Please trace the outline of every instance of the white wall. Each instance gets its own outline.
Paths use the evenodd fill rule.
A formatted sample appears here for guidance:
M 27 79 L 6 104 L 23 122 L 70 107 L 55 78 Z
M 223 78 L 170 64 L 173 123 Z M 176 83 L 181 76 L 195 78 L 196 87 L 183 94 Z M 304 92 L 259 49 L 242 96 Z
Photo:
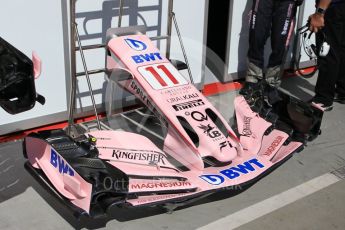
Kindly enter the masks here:
M 67 111 L 69 83 L 69 62 L 68 51 L 69 31 L 67 17 L 68 0 L 10 0 L 0 6 L 0 36 L 15 46 L 29 56 L 31 55 L 31 50 L 36 50 L 43 61 L 43 69 L 41 78 L 37 82 L 37 91 L 46 97 L 47 101 L 45 106 L 37 105 L 33 110 L 14 116 L 9 115 L 0 109 L 0 135 L 62 121 L 67 119 Z M 195 83 L 201 83 L 203 79 L 204 54 L 205 14 L 207 0 L 174 0 L 174 8 L 190 61 Z M 89 0 L 77 0 L 77 21 L 83 45 L 100 43 L 105 42 L 105 34 L 108 27 L 117 27 L 118 0 L 93 1 Z M 123 26 L 146 24 L 149 28 L 148 36 L 164 35 L 166 32 L 168 0 L 125 0 L 125 15 L 123 19 Z M 78 78 L 77 104 L 78 108 L 82 107 L 83 112 L 90 111 L 91 102 L 89 95 L 85 77 Z M 104 80 L 104 74 L 92 75 L 91 79 L 97 102 L 101 108 L 107 86 Z M 104 68 L 104 50 L 85 51 L 87 64 L 89 69 Z M 172 58 L 184 59 L 175 36 L 172 45 Z M 83 70 L 79 55 L 77 52 L 78 61 L 77 68 L 78 72 Z M 165 42 L 160 42 L 160 46 L 164 52 Z
M 252 0 L 244 1 L 238 0 L 234 0 L 233 4 L 232 13 L 232 19 L 228 25 L 231 26 L 230 35 L 229 33 L 230 39 L 228 65 L 228 73 L 236 73 L 245 70 L 246 66 L 246 57 L 248 48 L 249 34 L 249 12 L 251 9 L 252 4 Z
M 176 17 L 180 31 L 183 37 L 183 43 L 186 49 L 186 53 L 191 67 L 193 77 L 195 84 L 202 84 L 204 80 L 205 55 L 206 49 L 205 45 L 206 41 L 207 30 L 207 14 L 208 0 L 202 0 L 204 1 L 196 0 L 174 0 L 174 10 L 176 14 Z M 171 56 L 172 58 L 184 61 L 182 53 L 175 29 L 173 29 L 172 50 Z M 184 75 L 188 77 L 187 73 Z
M 7 114 L 0 107 L 0 135 L 6 133 L 37 126 L 43 123 L 41 118 L 51 114 L 60 114 L 57 117 L 61 119 L 61 113 L 65 111 L 66 107 L 66 91 L 65 76 L 64 51 L 62 35 L 63 35 L 61 15 L 61 5 L 60 1 L 33 0 L 32 1 L 22 0 L 12 0 L 1 3 L 0 12 L 0 36 L 9 42 L 30 57 L 32 50 L 36 50 L 43 61 L 43 68 L 41 77 L 37 81 L 37 89 L 39 93 L 45 96 L 47 102 L 45 106 L 37 104 L 33 110 L 14 116 Z M 30 121 L 26 125 L 18 121 Z
M 315 1 L 307 0 L 305 0 L 305 4 L 303 16 L 303 25 L 308 21 L 308 17 L 315 12 Z M 307 56 L 303 50 L 302 50 L 301 54 L 302 52 L 301 62 L 309 61 L 310 60 L 308 56 Z M 316 39 L 315 38 L 315 37 L 313 34 L 312 39 Z M 315 40 L 311 40 L 313 41 Z

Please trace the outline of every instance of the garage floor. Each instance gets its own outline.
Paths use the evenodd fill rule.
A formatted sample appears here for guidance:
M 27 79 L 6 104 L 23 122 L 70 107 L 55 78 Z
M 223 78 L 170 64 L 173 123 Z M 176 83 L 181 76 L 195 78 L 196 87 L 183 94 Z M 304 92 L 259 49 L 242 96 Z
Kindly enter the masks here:
M 24 161 L 22 155 L 21 141 L 13 142 L 0 145 L 0 229 L 69 229 L 78 228 L 141 229 L 242 229 L 345 229 L 345 170 L 345 122 L 344 118 L 345 110 L 345 105 L 335 104 L 334 110 L 325 114 L 322 126 L 322 135 L 301 152 L 297 154 L 276 170 L 247 190 L 236 196 L 231 197 L 225 192 L 219 193 L 200 201 L 192 206 L 177 210 L 171 214 L 167 214 L 162 208 L 144 208 L 136 210 L 115 210 L 110 220 L 89 221 L 85 220 L 79 222 L 53 197 L 47 194 L 31 177 L 23 167 Z M 306 100 L 312 96 L 314 78 L 309 81 L 298 77 L 285 80 L 283 88 L 291 89 L 294 95 Z M 230 103 L 236 93 L 231 92 L 210 97 L 211 102 L 216 105 L 225 117 L 229 118 L 233 113 Z

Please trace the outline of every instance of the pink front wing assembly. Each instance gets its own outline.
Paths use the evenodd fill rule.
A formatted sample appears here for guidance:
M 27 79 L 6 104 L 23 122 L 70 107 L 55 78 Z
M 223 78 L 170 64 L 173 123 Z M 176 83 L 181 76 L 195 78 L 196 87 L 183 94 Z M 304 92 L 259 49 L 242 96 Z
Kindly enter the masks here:
M 302 142 L 297 141 L 271 123 L 264 119 L 252 109 L 244 97 L 238 96 L 234 100 L 238 137 L 223 117 L 207 99 L 177 71 L 175 67 L 156 49 L 148 37 L 140 34 L 112 38 L 108 44 L 107 68 L 110 73 L 109 79 L 117 81 L 119 85 L 133 94 L 139 99 L 159 118 L 165 129 L 163 149 L 159 148 L 148 138 L 138 134 L 121 131 L 92 131 L 74 140 L 61 130 L 31 134 L 25 139 L 26 155 L 34 172 L 47 180 L 62 197 L 92 216 L 100 212 L 106 213 L 109 207 L 115 205 L 150 206 L 159 204 L 184 202 L 190 199 L 222 189 L 239 189 L 255 182 L 291 156 L 303 146 Z M 307 107 L 306 112 L 314 112 Z M 299 116 L 293 116 L 297 122 Z
M 146 35 L 131 35 L 111 39 L 108 44 L 109 51 L 132 73 L 133 78 L 120 83 L 120 85 L 135 95 L 154 112 L 160 118 L 167 124 L 168 132 L 167 140 L 165 149 L 170 155 L 183 163 L 187 167 L 199 170 L 203 170 L 203 158 L 212 158 L 219 162 L 231 162 L 237 155 L 240 146 L 237 139 L 231 138 L 235 136 L 233 131 L 221 115 L 207 99 L 191 84 L 187 81 L 167 59 L 163 57 Z M 175 142 L 182 142 L 186 143 L 181 146 Z

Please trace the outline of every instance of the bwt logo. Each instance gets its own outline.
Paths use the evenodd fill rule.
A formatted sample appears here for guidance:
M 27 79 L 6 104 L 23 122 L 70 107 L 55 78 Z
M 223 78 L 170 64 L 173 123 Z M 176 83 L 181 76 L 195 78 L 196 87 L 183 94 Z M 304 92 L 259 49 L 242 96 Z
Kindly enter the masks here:
M 223 183 L 224 183 L 225 179 L 229 179 L 232 180 L 237 178 L 241 176 L 242 175 L 247 174 L 251 172 L 257 171 L 257 167 L 259 169 L 266 167 L 261 163 L 260 163 L 258 159 L 255 158 L 250 160 L 231 168 L 220 171 L 220 175 L 203 175 L 199 177 L 201 178 L 207 182 L 212 185 L 219 185 Z
M 52 148 L 51 150 L 51 155 L 50 162 L 53 167 L 54 165 L 54 168 L 58 169 L 60 174 L 67 174 L 71 176 L 74 176 L 74 172 L 64 160 L 60 155 L 58 155 Z
M 142 51 L 147 49 L 147 45 L 144 43 L 140 41 L 132 39 L 125 39 L 125 41 L 128 45 L 131 48 L 137 51 Z
M 147 54 L 144 54 L 132 56 L 132 58 L 134 61 L 134 62 L 138 64 L 146 62 L 154 61 L 159 60 L 163 60 L 160 53 L 151 53 Z

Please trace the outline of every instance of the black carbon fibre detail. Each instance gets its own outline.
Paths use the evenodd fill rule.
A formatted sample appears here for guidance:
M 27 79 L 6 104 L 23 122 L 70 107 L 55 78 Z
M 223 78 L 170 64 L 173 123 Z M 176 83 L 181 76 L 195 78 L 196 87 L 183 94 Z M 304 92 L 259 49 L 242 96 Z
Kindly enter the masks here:
M 199 137 L 194 129 L 185 118 L 181 116 L 177 116 L 177 118 L 179 121 L 181 125 L 184 129 L 185 131 L 188 135 L 196 147 L 198 148 L 200 143 Z

